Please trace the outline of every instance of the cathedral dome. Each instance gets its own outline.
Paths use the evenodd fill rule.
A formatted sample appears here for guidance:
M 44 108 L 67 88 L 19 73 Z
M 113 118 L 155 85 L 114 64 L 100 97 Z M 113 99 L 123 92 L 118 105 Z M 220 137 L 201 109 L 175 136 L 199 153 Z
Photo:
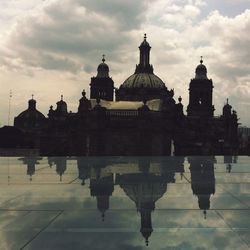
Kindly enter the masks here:
M 116 100 L 121 101 L 145 101 L 156 99 L 160 99 L 164 96 L 169 96 L 172 94 L 168 90 L 164 83 L 158 76 L 154 74 L 154 70 L 152 64 L 150 64 L 150 52 L 151 48 L 147 40 L 146 33 L 142 42 L 139 47 L 140 53 L 139 58 L 139 62 L 136 66 L 134 74 L 128 77 L 123 83 L 120 88 L 116 90 Z
M 152 73 L 135 73 L 126 79 L 122 85 L 123 88 L 139 88 L 143 87 L 144 88 L 163 89 L 165 88 L 165 84 L 164 83 L 159 77 Z
M 36 101 L 32 98 L 28 103 L 28 109 L 19 114 L 14 120 L 14 126 L 18 127 L 17 128 L 26 130 L 27 129 L 32 129 L 41 128 L 44 124 L 46 120 L 45 116 L 40 112 L 36 109 Z
M 140 51 L 140 60 L 138 65 L 136 65 L 136 69 L 134 74 L 127 78 L 121 86 L 123 88 L 143 88 L 160 89 L 164 89 L 165 85 L 163 81 L 157 76 L 153 73 L 153 67 L 150 63 L 149 61 L 150 57 L 150 50 L 151 48 L 149 44 L 146 39 L 147 39 L 146 35 L 145 33 L 144 38 L 144 39 L 139 47 Z
M 22 119 L 45 119 L 45 117 L 42 113 L 37 110 L 30 110 L 28 109 L 24 111 L 17 116 L 17 118 Z
M 28 109 L 20 113 L 17 117 L 19 119 L 45 119 L 45 116 L 40 112 L 36 109 L 36 102 L 33 98 L 28 101 Z

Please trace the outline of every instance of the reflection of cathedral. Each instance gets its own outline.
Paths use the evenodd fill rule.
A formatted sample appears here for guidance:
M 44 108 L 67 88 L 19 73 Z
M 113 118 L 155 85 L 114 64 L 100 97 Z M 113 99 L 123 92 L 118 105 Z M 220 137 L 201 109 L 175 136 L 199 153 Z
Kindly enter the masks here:
M 174 181 L 174 172 L 170 171 L 165 174 L 156 175 L 155 173 L 150 173 L 148 169 L 147 171 L 143 171 L 138 173 L 132 173 L 120 175 L 117 178 L 117 184 L 119 184 L 129 198 L 135 203 L 137 210 L 140 214 L 141 218 L 141 227 L 140 231 L 146 241 L 146 244 L 148 244 L 148 240 L 150 236 L 153 231 L 151 219 L 151 214 L 155 207 L 155 202 L 162 197 L 167 190 L 167 183 Z
M 97 75 L 91 78 L 90 89 L 90 99 L 87 98 L 84 90 L 80 99 L 77 113 L 67 111 L 67 105 L 62 96 L 55 109 L 51 105 L 47 118 L 36 109 L 36 101 L 32 98 L 28 103 L 28 109 L 24 111 L 14 119 L 14 128 L 24 134 L 17 146 L 39 148 L 42 155 L 170 155 L 172 142 L 175 148 L 175 155 L 206 154 L 229 154 L 237 150 L 237 116 L 235 111 L 231 111 L 232 107 L 227 103 L 223 109 L 223 114 L 219 117 L 214 117 L 214 107 L 212 102 L 213 86 L 212 80 L 207 78 L 207 70 L 202 59 L 196 69 L 195 78 L 191 80 L 189 87 L 189 103 L 187 109 L 187 117 L 183 113 L 182 97 L 178 97 L 178 103 L 174 99 L 174 90 L 169 90 L 161 79 L 154 74 L 154 69 L 150 62 L 150 46 L 145 36 L 140 46 L 139 63 L 136 67 L 135 71 L 118 89 L 114 88 L 114 83 L 109 74 L 109 68 L 104 59 L 97 69 Z M 3 148 L 8 140 L 8 134 L 0 131 Z M 115 101 L 113 100 L 115 90 Z
M 163 195 L 167 195 L 167 185 L 175 182 L 176 174 L 183 175 L 184 171 L 183 162 L 184 164 L 184 157 L 167 157 L 163 158 L 133 157 L 115 158 L 117 157 L 103 158 L 101 162 L 98 158 L 91 158 L 77 157 L 76 162 L 78 170 L 78 178 L 82 181 L 81 184 L 85 186 L 85 181 L 89 180 L 90 195 L 96 198 L 96 206 L 100 213 L 104 222 L 105 214 L 110 208 L 110 201 L 116 185 L 122 188 L 127 197 L 134 202 L 135 207 L 141 220 L 140 227 L 140 231 L 147 245 L 149 243 L 149 239 L 153 231 L 153 225 L 152 214 L 155 209 L 155 204 Z M 190 165 L 191 179 L 191 186 L 193 193 L 199 199 L 194 201 L 199 209 L 203 210 L 205 218 L 207 211 L 210 207 L 210 198 L 215 192 L 215 180 L 214 169 L 215 157 L 189 157 L 188 160 Z M 56 166 L 55 172 L 60 175 L 60 180 L 67 170 L 67 161 L 66 157 L 49 157 L 48 162 L 50 167 Z M 35 164 L 39 164 L 38 158 L 27 158 L 20 158 L 27 167 L 27 172 L 32 170 L 31 174 L 35 174 Z M 225 163 L 231 160 L 226 158 Z M 185 183 L 189 186 L 188 182 Z

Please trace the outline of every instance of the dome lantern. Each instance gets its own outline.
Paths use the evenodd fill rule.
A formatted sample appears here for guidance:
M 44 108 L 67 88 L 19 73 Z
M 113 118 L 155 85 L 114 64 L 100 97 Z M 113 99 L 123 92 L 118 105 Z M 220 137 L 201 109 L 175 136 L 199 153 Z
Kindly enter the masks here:
M 140 52 L 140 56 L 139 65 L 136 66 L 135 74 L 136 73 L 148 73 L 152 74 L 153 72 L 153 68 L 151 64 L 150 66 L 150 52 L 151 48 L 149 44 L 146 39 L 147 39 L 146 34 L 144 34 L 144 39 L 139 47 Z

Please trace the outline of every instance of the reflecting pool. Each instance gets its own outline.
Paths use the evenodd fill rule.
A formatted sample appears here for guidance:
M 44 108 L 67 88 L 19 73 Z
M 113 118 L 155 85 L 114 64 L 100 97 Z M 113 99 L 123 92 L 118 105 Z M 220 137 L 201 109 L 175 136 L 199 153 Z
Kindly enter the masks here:
M 171 249 L 205 249 L 250 249 L 250 157 L 244 156 L 194 156 L 190 157 L 0 157 L 0 250 L 25 249 L 39 250 L 56 249 L 84 249 L 88 250 L 107 249 L 135 250 L 148 249 L 160 250 Z

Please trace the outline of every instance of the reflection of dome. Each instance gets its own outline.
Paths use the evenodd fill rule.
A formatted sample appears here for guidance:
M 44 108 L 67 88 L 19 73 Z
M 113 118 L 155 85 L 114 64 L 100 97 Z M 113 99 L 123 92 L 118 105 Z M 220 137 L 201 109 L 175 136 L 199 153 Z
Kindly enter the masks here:
M 137 209 L 140 209 L 142 203 L 146 203 L 155 202 L 162 197 L 162 195 L 166 192 L 167 186 L 166 184 L 160 182 L 158 183 L 154 182 L 150 182 L 144 181 L 137 184 L 130 184 L 126 183 L 121 185 L 122 188 L 128 197 L 136 203 L 137 207 Z
M 194 78 L 199 79 L 207 79 L 207 69 L 205 65 L 203 65 L 203 61 L 201 56 L 200 64 L 196 67 L 196 71 L 195 71 L 196 73 L 196 77 Z
M 142 87 L 146 88 L 163 89 L 165 88 L 165 84 L 164 83 L 159 77 L 154 74 L 148 73 L 135 73 L 126 79 L 122 85 L 123 88 L 140 88 Z

